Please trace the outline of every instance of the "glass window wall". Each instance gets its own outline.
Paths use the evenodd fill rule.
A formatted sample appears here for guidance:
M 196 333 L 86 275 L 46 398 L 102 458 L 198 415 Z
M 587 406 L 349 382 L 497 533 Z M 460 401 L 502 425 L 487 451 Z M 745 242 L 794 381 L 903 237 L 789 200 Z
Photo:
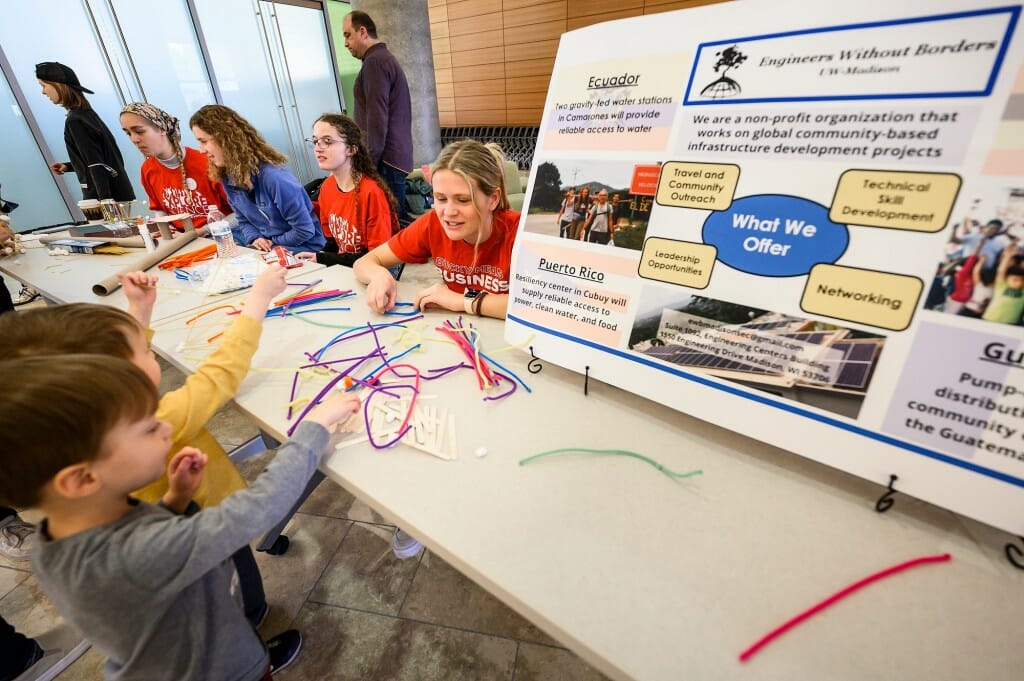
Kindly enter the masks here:
M 255 126 L 271 145 L 289 157 L 289 168 L 304 183 L 321 174 L 302 141 L 309 133 L 313 120 L 323 112 L 340 110 L 340 102 L 334 77 L 323 12 L 310 8 L 250 0 L 196 0 L 197 7 L 224 104 L 235 109 Z M 230 32 L 210 30 L 210 26 L 231 26 Z
M 22 110 L 6 78 L 0 78 L 0 148 L 3 152 L 0 156 L 0 193 L 6 200 L 18 203 L 19 207 L 10 215 L 13 229 L 20 232 L 37 226 L 62 224 L 71 221 L 71 216 L 56 184 L 57 180 L 46 164 L 39 162 L 41 153 Z
M 249 119 L 272 144 L 291 159 L 290 168 L 304 182 L 322 174 L 302 141 L 320 113 L 342 109 L 323 10 L 307 5 L 248 0 L 161 0 L 158 13 L 152 4 L 133 0 L 66 0 L 57 12 L 47 3 L 20 2 L 4 4 L 0 50 L 9 57 L 2 74 L 19 86 L 35 128 L 20 118 L 8 87 L 0 96 L 4 108 L 2 138 L 4 154 L 0 168 L 4 195 L 21 203 L 19 225 L 30 229 L 82 217 L 74 205 L 81 197 L 76 175 L 53 176 L 48 167 L 51 162 L 68 160 L 63 135 L 65 111 L 44 97 L 33 73 L 36 62 L 59 61 L 75 69 L 83 85 L 95 91 L 88 101 L 115 135 L 140 200 L 145 200 L 138 173 L 143 158 L 120 131 L 119 112 L 126 102 L 145 99 L 181 119 L 185 144 L 196 145 L 186 121 L 198 107 L 217 100 L 210 76 L 215 77 L 221 101 Z M 206 45 L 205 56 L 193 20 L 193 9 Z M 18 186 L 6 176 L 21 168 Z M 39 212 L 28 205 L 47 206 Z
M 37 62 L 58 61 L 73 69 L 82 85 L 96 93 L 85 97 L 101 119 L 114 133 L 125 162 L 125 169 L 133 180 L 137 197 L 145 196 L 138 178 L 141 159 L 126 137 L 116 134 L 120 129 L 118 118 L 123 104 L 121 87 L 115 80 L 104 47 L 99 40 L 91 17 L 84 3 L 62 3 L 61 11 L 54 11 L 45 3 L 12 3 L 4 8 L 2 45 L 12 71 L 10 75 L 18 82 L 48 147 L 56 158 L 50 159 L 35 157 L 32 162 L 47 166 L 54 161 L 69 161 L 63 136 L 66 111 L 43 95 L 34 74 Z M 74 202 L 81 200 L 81 190 L 76 173 L 67 173 L 58 180 L 65 183 Z

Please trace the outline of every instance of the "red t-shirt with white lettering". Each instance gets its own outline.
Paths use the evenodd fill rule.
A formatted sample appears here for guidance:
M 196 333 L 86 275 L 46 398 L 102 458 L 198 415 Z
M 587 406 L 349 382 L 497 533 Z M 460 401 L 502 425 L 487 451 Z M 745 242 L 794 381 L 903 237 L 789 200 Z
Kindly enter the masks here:
M 149 209 L 162 211 L 170 215 L 185 213 L 191 215 L 195 228 L 206 224 L 208 207 L 215 204 L 224 215 L 233 213 L 221 183 L 212 181 L 208 176 L 208 158 L 197 150 L 186 147 L 184 151 L 184 163 L 188 191 L 184 187 L 180 168 L 168 169 L 156 159 L 151 157 L 146 159 L 141 168 L 141 178 L 143 186 L 149 198 Z M 176 228 L 183 229 L 182 221 L 173 221 Z
M 360 179 L 358 190 L 344 192 L 340 190 L 334 177 L 329 175 L 321 186 L 318 200 L 320 221 L 325 236 L 336 241 L 339 253 L 365 253 L 388 241 L 393 234 L 390 205 L 384 192 L 373 179 L 366 177 Z M 356 210 L 358 192 L 358 216 Z
M 520 213 L 509 210 L 495 212 L 493 216 L 493 229 L 489 238 L 476 247 L 462 240 L 453 241 L 445 233 L 435 211 L 423 215 L 388 241 L 388 245 L 398 258 L 409 263 L 424 263 L 431 259 L 439 269 L 448 288 L 461 294 L 468 287 L 496 294 L 507 294 L 509 289 L 512 250 L 520 219 Z

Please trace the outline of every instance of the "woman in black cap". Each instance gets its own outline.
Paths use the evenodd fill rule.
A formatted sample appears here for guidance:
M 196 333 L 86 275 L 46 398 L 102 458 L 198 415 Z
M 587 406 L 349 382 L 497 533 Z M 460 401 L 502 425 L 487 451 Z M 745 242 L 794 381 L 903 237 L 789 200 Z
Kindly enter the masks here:
M 36 65 L 36 75 L 43 92 L 53 103 L 68 109 L 64 132 L 65 141 L 70 161 L 53 163 L 50 167 L 53 172 L 60 175 L 66 172 L 75 172 L 78 176 L 84 199 L 113 199 L 119 201 L 133 200 L 135 197 L 131 182 L 124 169 L 123 159 L 111 132 L 91 107 L 83 94 L 94 92 L 83 87 L 72 69 L 58 62 L 44 62 Z

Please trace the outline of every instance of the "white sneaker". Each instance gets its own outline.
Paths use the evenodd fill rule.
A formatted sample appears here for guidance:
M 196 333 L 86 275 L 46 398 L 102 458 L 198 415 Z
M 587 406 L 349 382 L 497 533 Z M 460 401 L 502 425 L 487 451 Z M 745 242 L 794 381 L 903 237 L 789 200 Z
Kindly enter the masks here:
M 417 540 L 397 527 L 392 538 L 391 544 L 393 553 L 398 559 L 403 560 L 415 557 L 424 549 L 423 545 Z
M 18 295 L 12 301 L 14 306 L 18 306 L 29 303 L 41 295 L 34 289 L 23 285 Z
M 14 561 L 25 561 L 30 558 L 35 539 L 35 526 L 22 520 L 15 514 L 0 521 L 0 555 Z
M 42 657 L 13 681 L 51 681 L 78 659 L 91 646 L 69 625 L 63 623 L 34 639 L 43 651 Z

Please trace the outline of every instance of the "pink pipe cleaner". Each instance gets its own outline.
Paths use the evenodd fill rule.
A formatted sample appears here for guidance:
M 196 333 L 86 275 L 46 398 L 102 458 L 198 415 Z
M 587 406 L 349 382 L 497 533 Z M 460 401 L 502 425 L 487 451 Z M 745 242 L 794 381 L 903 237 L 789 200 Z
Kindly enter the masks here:
M 740 654 L 739 661 L 745 662 L 763 647 L 773 640 L 802 622 L 856 591 L 874 582 L 920 565 L 950 561 L 951 555 L 947 553 L 939 555 L 917 558 L 891 567 L 862 579 L 846 587 L 818 604 L 789 620 L 770 632 Z
M 450 328 L 443 326 L 436 329 L 455 343 L 460 349 L 473 367 L 481 367 L 477 377 L 479 388 L 482 390 L 496 382 L 494 376 L 487 363 L 483 361 L 470 342 L 466 339 L 465 332 L 461 334 Z M 450 326 L 450 322 L 446 322 Z

